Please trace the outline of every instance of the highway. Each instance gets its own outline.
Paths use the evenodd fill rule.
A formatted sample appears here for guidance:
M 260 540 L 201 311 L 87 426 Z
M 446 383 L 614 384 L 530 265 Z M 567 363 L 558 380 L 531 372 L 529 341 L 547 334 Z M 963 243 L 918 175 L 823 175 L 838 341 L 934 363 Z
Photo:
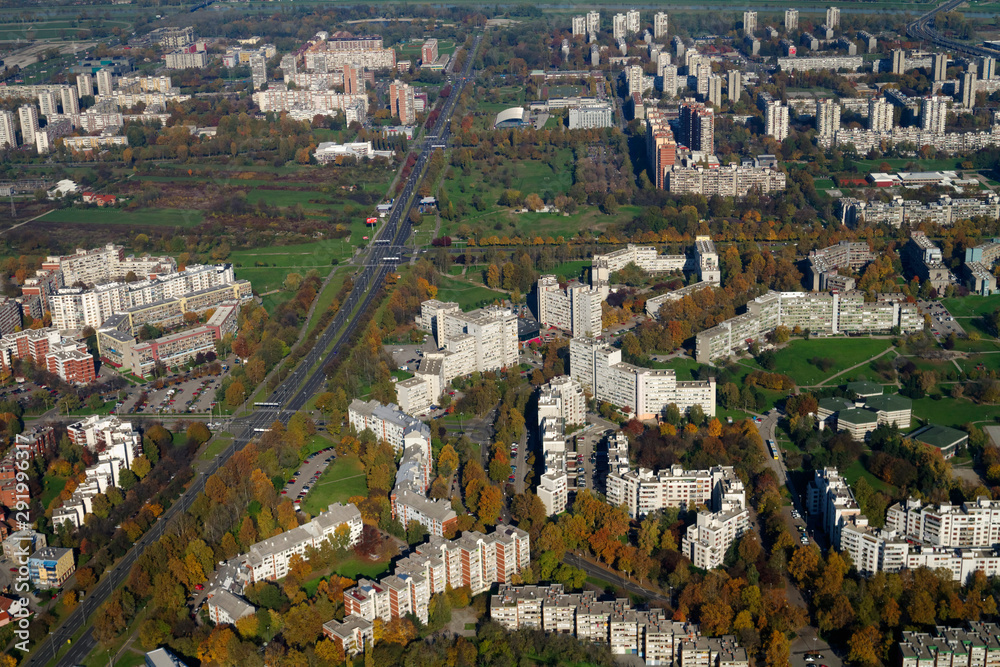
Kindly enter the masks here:
M 404 245 L 411 232 L 409 214 L 415 200 L 414 194 L 427 163 L 436 148 L 446 144 L 450 133 L 451 116 L 467 82 L 473 79 L 471 69 L 482 38 L 482 32 L 476 36 L 462 73 L 453 79 L 451 95 L 446 99 L 435 125 L 422 142 L 418 158 L 384 226 L 370 247 L 361 272 L 354 276 L 354 287 L 335 318 L 318 338 L 315 345 L 292 372 L 263 403 L 276 407 L 260 407 L 247 417 L 231 421 L 231 430 L 236 436 L 230 446 L 215 459 L 210 467 L 198 474 L 187 489 L 156 523 L 112 569 L 104 573 L 99 582 L 68 618 L 37 647 L 23 665 L 35 667 L 49 663 L 74 634 L 93 619 L 93 615 L 116 587 L 126 579 L 132 566 L 148 546 L 161 537 L 172 519 L 187 510 L 204 487 L 205 481 L 237 451 L 241 449 L 277 420 L 286 424 L 295 412 L 302 409 L 311 396 L 322 388 L 326 380 L 324 369 L 338 354 L 360 324 L 359 318 L 373 302 L 387 276 L 403 259 Z M 91 627 L 84 633 L 56 663 L 57 667 L 73 667 L 81 663 L 98 646 Z
M 993 49 L 982 46 L 969 45 L 961 41 L 945 37 L 938 32 L 932 25 L 936 15 L 942 12 L 947 12 L 955 9 L 965 2 L 965 0 L 951 0 L 928 12 L 906 26 L 907 35 L 911 38 L 926 41 L 950 50 L 976 56 L 1000 56 L 1000 50 Z

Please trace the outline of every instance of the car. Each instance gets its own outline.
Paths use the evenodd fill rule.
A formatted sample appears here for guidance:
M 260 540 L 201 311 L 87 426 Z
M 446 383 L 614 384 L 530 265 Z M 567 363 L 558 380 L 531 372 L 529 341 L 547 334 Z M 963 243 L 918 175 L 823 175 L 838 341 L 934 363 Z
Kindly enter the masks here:
M 805 662 L 809 663 L 814 662 L 815 662 L 815 658 L 813 656 L 809 655 L 808 654 L 805 658 Z
M 200 583 L 195 585 L 195 589 L 199 591 L 203 591 L 204 589 L 204 585 Z
M 281 492 L 281 494 L 287 494 L 287 490 L 285 489 L 284 488 Z
M 10 572 L 14 572 L 14 573 L 18 572 L 18 568 L 16 567 L 11 567 L 10 570 Z

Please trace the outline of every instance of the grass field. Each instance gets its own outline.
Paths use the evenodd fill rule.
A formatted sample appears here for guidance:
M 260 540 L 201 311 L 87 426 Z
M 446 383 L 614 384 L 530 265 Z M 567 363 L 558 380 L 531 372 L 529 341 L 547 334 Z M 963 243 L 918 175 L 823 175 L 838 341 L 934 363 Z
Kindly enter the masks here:
M 389 570 L 392 561 L 370 561 L 354 557 L 343 562 L 336 569 L 336 573 L 345 577 L 356 580 L 360 577 L 371 579 L 376 579 L 381 575 Z
M 586 270 L 590 268 L 592 260 L 577 260 L 575 261 L 569 261 L 561 263 L 549 270 L 542 272 L 546 274 L 552 274 L 562 278 L 571 279 L 576 278 L 580 278 Z
M 453 301 L 458 303 L 463 310 L 467 310 L 506 297 L 504 293 L 497 292 L 485 287 L 475 285 L 461 280 L 440 275 L 438 284 L 439 290 L 436 298 L 441 301 Z
M 34 21 L 27 23 L 16 23 L 4 22 L 0 23 L 0 41 L 32 39 L 76 39 L 78 31 L 87 30 L 99 21 L 90 21 L 51 20 L 49 21 Z M 117 26 L 125 28 L 130 26 L 129 22 L 115 20 L 101 19 L 99 25 L 110 28 Z
M 222 452 L 232 442 L 233 436 L 228 433 L 220 433 L 214 438 L 200 455 L 199 458 L 203 460 L 210 460 Z
M 865 338 L 825 338 L 808 340 L 794 340 L 786 347 L 777 352 L 774 372 L 785 374 L 793 378 L 799 386 L 810 386 L 815 385 L 832 376 L 866 360 L 886 350 L 892 344 L 889 340 Z M 829 358 L 834 360 L 834 366 L 828 371 L 824 371 L 806 360 L 816 357 Z M 846 382 L 850 375 L 842 379 Z
M 352 496 L 363 496 L 367 494 L 367 486 L 363 467 L 359 459 L 355 455 L 336 459 L 324 472 L 319 480 L 307 494 L 302 505 L 303 510 L 314 516 L 326 510 L 331 503 L 338 502 L 346 502 Z
M 300 269 L 330 269 L 335 258 L 339 261 L 350 257 L 352 253 L 351 244 L 345 239 L 329 239 L 310 243 L 233 251 L 228 259 L 235 267 L 254 268 L 258 266 L 258 262 L 270 267 L 278 267 Z
M 43 490 L 39 499 L 43 507 L 47 508 L 54 498 L 59 495 L 67 483 L 67 479 L 47 475 L 43 477 Z
M 992 312 L 1000 307 L 1000 294 L 988 296 L 969 296 L 958 298 L 946 298 L 941 300 L 942 303 L 952 316 L 959 318 L 965 318 L 978 317 Z
M 945 426 L 958 427 L 968 422 L 979 423 L 992 423 L 996 417 L 1000 416 L 1000 405 L 978 405 L 964 399 L 960 400 L 948 398 L 937 400 L 927 397 L 913 401 L 913 416 L 928 422 Z
M 98 209 L 68 208 L 54 210 L 40 218 L 39 222 L 45 223 L 156 226 L 193 227 L 202 222 L 203 216 L 200 211 L 177 209 L 146 209 L 135 211 L 127 211 L 119 209 Z
M 882 481 L 866 470 L 861 460 L 855 460 L 849 467 L 844 470 L 844 476 L 848 483 L 853 486 L 860 478 L 864 477 L 872 487 L 879 491 L 882 491 L 890 495 L 894 495 L 896 488 Z
M 703 365 L 692 359 L 682 358 L 675 358 L 665 362 L 654 361 L 654 368 L 659 369 L 674 369 L 676 372 L 677 380 L 682 381 L 686 381 L 693 380 L 695 371 Z

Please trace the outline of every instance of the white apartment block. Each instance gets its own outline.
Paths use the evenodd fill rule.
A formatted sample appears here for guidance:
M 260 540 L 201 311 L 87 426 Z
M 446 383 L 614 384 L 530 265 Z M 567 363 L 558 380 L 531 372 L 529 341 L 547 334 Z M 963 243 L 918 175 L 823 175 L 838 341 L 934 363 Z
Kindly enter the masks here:
M 587 19 L 585 15 L 581 15 L 572 17 L 571 27 L 573 36 L 585 36 L 588 34 L 587 25 Z
M 765 110 L 765 134 L 773 137 L 780 142 L 784 140 L 788 136 L 789 116 L 788 106 L 776 100 L 767 102 Z
M 737 646 L 734 637 L 703 638 L 697 625 L 669 620 L 661 609 L 638 610 L 625 598 L 602 600 L 592 590 L 568 595 L 560 583 L 546 586 L 520 586 L 502 585 L 490 599 L 490 618 L 508 630 L 533 629 L 570 635 L 580 639 L 609 645 L 612 654 L 635 656 L 649 665 L 671 665 L 715 667 L 749 667 L 745 650 Z
M 868 102 L 868 124 L 869 130 L 876 132 L 891 132 L 894 126 L 894 116 L 893 107 L 885 97 L 871 98 Z
M 848 268 L 854 271 L 859 271 L 876 258 L 866 242 L 842 241 L 836 245 L 811 251 L 808 256 L 808 263 L 811 275 L 811 283 L 813 290 L 819 290 L 828 289 L 827 281 L 838 275 L 838 270 L 842 268 Z
M 545 507 L 548 517 L 565 511 L 568 505 L 568 476 L 565 471 L 554 469 L 547 471 L 540 476 L 538 485 L 535 492 Z
M 18 144 L 16 134 L 16 127 L 13 112 L 5 110 L 0 110 L 0 148 L 16 148 Z
M 715 511 L 746 507 L 745 490 L 742 481 L 736 476 L 733 468 L 717 466 L 707 470 L 685 470 L 678 464 L 657 473 L 645 468 L 621 471 L 612 470 L 607 479 L 607 498 L 609 503 L 616 506 L 625 505 L 631 517 L 637 519 L 667 507 L 694 508 L 700 506 L 711 507 Z
M 603 330 L 602 317 L 603 292 L 599 288 L 586 286 L 574 281 L 563 287 L 555 275 L 544 275 L 537 281 L 537 312 L 539 324 L 543 327 L 553 327 L 569 332 L 571 336 L 595 337 L 601 335 Z
M 622 351 L 594 339 L 573 338 L 570 342 L 571 376 L 600 402 L 606 402 L 628 411 L 640 419 L 653 419 L 672 403 L 683 412 L 699 404 L 707 415 L 714 415 L 716 388 L 714 378 L 704 381 L 678 381 L 674 369 L 657 370 L 638 367 L 621 361 Z
M 124 135 L 102 135 L 100 136 L 61 137 L 63 146 L 72 151 L 89 151 L 110 146 L 128 146 L 128 138 Z
M 39 115 L 37 107 L 32 104 L 26 104 L 18 108 L 19 121 L 21 129 L 23 143 L 29 145 L 35 145 L 35 134 L 39 129 Z
M 925 667 L 931 665 L 939 665 L 943 667 L 997 667 L 1000 663 L 1000 625 L 976 621 L 968 622 L 968 629 L 938 626 L 933 634 L 921 633 L 903 630 L 901 642 L 897 643 L 900 667 Z
M 78 249 L 73 255 L 59 256 L 49 256 L 42 264 L 42 271 L 62 271 L 61 285 L 72 285 L 78 282 L 89 284 L 124 279 L 130 271 L 142 279 L 151 279 L 163 274 L 176 272 L 177 263 L 174 259 L 166 256 L 156 257 L 145 256 L 143 257 L 125 256 L 123 247 L 110 244 L 103 247 L 90 250 Z
M 600 31 L 600 11 L 591 11 L 586 14 L 587 20 L 587 28 L 588 34 L 592 33 L 596 33 Z
M 758 189 L 765 194 L 784 190 L 786 186 L 786 174 L 770 166 L 756 166 L 751 164 L 739 165 L 730 165 L 717 168 L 706 168 L 699 166 L 676 164 L 666 172 L 668 191 L 675 193 L 699 194 L 709 197 L 716 195 L 727 197 L 745 197 L 753 189 Z
M 881 571 L 892 572 L 923 567 L 948 570 L 955 581 L 965 583 L 976 571 L 992 577 L 1000 574 L 1000 553 L 994 547 L 1000 540 L 1000 503 L 981 497 L 960 507 L 949 505 L 932 506 L 913 499 L 892 506 L 887 512 L 885 529 L 873 529 L 858 507 L 849 488 L 835 469 L 827 469 L 816 473 L 807 490 L 807 506 L 811 514 L 817 511 L 835 547 L 849 553 L 855 566 L 865 575 Z
M 698 513 L 696 523 L 688 527 L 682 543 L 682 551 L 692 562 L 695 567 L 703 569 L 710 569 L 722 566 L 726 552 L 750 527 L 750 518 L 748 509 L 741 508 L 711 513 L 702 511 Z
M 433 537 L 415 548 L 414 552 L 396 562 L 394 572 L 375 582 L 360 578 L 356 586 L 344 591 L 345 615 L 355 615 L 370 621 L 380 618 L 385 622 L 412 613 L 424 623 L 428 621 L 428 607 L 431 596 L 445 591 L 449 587 L 469 586 L 473 596 L 486 591 L 495 583 L 510 583 L 514 576 L 530 565 L 530 541 L 527 533 L 512 526 L 501 526 L 488 536 L 477 532 L 467 532 L 455 540 Z
M 866 303 L 862 292 L 842 293 L 776 292 L 772 291 L 747 304 L 747 312 L 697 334 L 696 339 L 696 359 L 701 363 L 709 363 L 747 349 L 750 341 L 759 340 L 779 326 L 807 328 L 813 333 L 836 334 L 875 332 L 887 332 L 898 326 L 903 333 L 923 330 L 923 317 L 914 305 L 906 303 L 900 295 L 890 294 L 881 295 L 876 303 Z
M 63 287 L 47 297 L 54 327 L 61 330 L 76 330 L 88 326 L 98 328 L 113 315 L 122 313 L 133 307 L 150 306 L 166 301 L 177 299 L 210 289 L 237 284 L 231 265 L 193 265 L 180 272 L 170 273 L 152 279 L 128 283 L 110 282 L 88 289 L 77 287 Z
M 743 34 L 746 36 L 751 36 L 757 31 L 757 11 L 748 10 L 743 12 Z
M 841 110 L 838 101 L 834 99 L 816 100 L 815 122 L 818 134 L 826 136 L 832 136 L 840 127 Z
M 69 439 L 76 445 L 87 447 L 90 451 L 97 452 L 97 463 L 86 470 L 84 481 L 80 483 L 63 505 L 53 511 L 52 519 L 54 526 L 68 521 L 75 528 L 83 525 L 86 515 L 93 512 L 93 499 L 97 494 L 106 492 L 108 488 L 119 485 L 121 469 L 130 468 L 138 456 L 142 455 L 142 444 L 139 432 L 134 430 L 130 422 L 123 422 L 116 417 L 93 416 L 67 427 Z
M 799 18 L 797 9 L 785 9 L 784 24 L 785 30 L 790 32 L 798 29 L 798 20 Z
M 853 71 L 859 71 L 863 68 L 864 60 L 862 56 L 832 56 L 798 57 L 791 55 L 787 57 L 778 57 L 777 62 L 781 71 L 803 71 L 836 70 L 845 69 Z
M 378 438 L 388 443 L 397 452 L 402 452 L 391 497 L 393 515 L 405 528 L 411 519 L 425 526 L 431 535 L 440 536 L 453 529 L 457 522 L 457 515 L 447 500 L 430 500 L 426 495 L 432 481 L 433 463 L 430 431 L 427 425 L 399 409 L 394 404 L 384 405 L 376 401 L 363 402 L 355 398 L 348 410 L 349 423 L 358 431 L 370 430 Z
M 246 554 L 236 557 L 238 579 L 245 584 L 269 580 L 273 582 L 288 575 L 291 558 L 296 555 L 305 558 L 307 549 L 321 547 L 324 542 L 338 540 L 338 530 L 345 535 L 348 547 L 360 542 L 363 525 L 360 512 L 355 505 L 335 503 L 307 523 L 252 545 Z
M 197 51 L 191 52 L 184 50 L 179 50 L 164 55 L 164 63 L 166 68 L 171 70 L 190 69 L 198 69 L 205 68 L 208 63 L 208 54 L 204 51 Z
M 568 425 L 581 425 L 585 423 L 586 417 L 586 397 L 580 384 L 569 376 L 558 376 L 550 380 L 547 384 L 540 388 L 540 393 L 538 409 L 539 418 L 550 417 L 561 419 Z
M 941 195 L 936 202 L 925 203 L 918 200 L 906 200 L 901 196 L 895 196 L 888 202 L 843 198 L 839 200 L 842 221 L 846 224 L 856 224 L 860 219 L 873 224 L 884 223 L 899 229 L 904 223 L 914 226 L 924 222 L 946 226 L 950 226 L 959 221 L 981 216 L 996 219 L 1000 218 L 1000 197 L 994 193 L 988 193 L 980 198 L 953 198 L 948 195 Z
M 697 236 L 691 255 L 660 255 L 655 246 L 640 246 L 629 244 L 624 248 L 606 254 L 594 255 L 592 263 L 591 278 L 593 286 L 601 288 L 606 298 L 611 275 L 632 263 L 647 273 L 654 274 L 677 272 L 697 273 L 700 280 L 716 285 L 720 284 L 720 272 L 718 254 L 714 244 L 708 236 Z
M 97 96 L 108 96 L 112 95 L 114 89 L 113 80 L 113 74 L 111 70 L 107 69 L 102 69 L 96 73 L 97 92 Z
M 493 306 L 465 313 L 454 303 L 429 300 L 421 303 L 421 312 L 416 321 L 418 326 L 435 336 L 439 350 L 424 355 L 414 377 L 396 384 L 397 399 L 402 410 L 410 414 L 416 414 L 427 409 L 454 378 L 476 372 L 497 371 L 517 364 L 519 350 L 517 317 L 511 310 Z
M 291 90 L 282 84 L 271 83 L 267 90 L 255 92 L 253 96 L 254 101 L 259 107 L 262 112 L 275 111 L 310 110 L 318 114 L 335 115 L 337 111 L 345 111 L 359 106 L 367 113 L 368 101 L 367 95 L 339 93 L 331 90 Z
M 658 12 L 654 14 L 653 25 L 653 36 L 655 40 L 666 38 L 668 34 L 669 24 L 669 15 L 665 12 Z

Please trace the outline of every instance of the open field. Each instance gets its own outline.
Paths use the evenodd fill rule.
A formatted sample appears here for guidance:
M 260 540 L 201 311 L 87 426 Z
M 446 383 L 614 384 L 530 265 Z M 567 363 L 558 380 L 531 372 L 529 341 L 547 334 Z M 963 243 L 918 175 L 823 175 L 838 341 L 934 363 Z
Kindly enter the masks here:
M 807 340 L 793 340 L 785 347 L 777 351 L 774 372 L 785 374 L 793 378 L 799 386 L 810 386 L 815 385 L 832 376 L 881 353 L 891 345 L 891 341 L 884 339 L 860 338 L 824 338 Z M 824 371 L 812 364 L 807 360 L 816 357 L 833 359 L 834 364 L 829 371 Z M 848 374 L 837 382 L 842 384 L 852 378 L 854 374 Z M 866 373 L 868 369 L 864 367 L 858 369 L 858 373 Z
M 75 20 L 57 20 L 22 22 L 0 22 L 0 41 L 35 40 L 76 39 L 80 30 L 85 31 L 98 24 L 109 29 L 117 26 L 123 28 L 131 27 L 128 22 L 119 20 L 101 19 L 100 21 L 88 20 L 81 21 Z
M 36 222 L 45 223 L 147 226 L 155 226 L 194 227 L 202 222 L 203 216 L 200 211 L 177 209 L 156 209 L 152 208 L 134 211 L 128 211 L 120 209 L 80 208 L 57 209 L 48 213 Z
M 946 298 L 941 300 L 942 303 L 952 316 L 959 318 L 964 318 L 979 317 L 992 312 L 1000 307 L 1000 294 L 988 296 L 969 296 L 958 298 Z
M 703 365 L 692 359 L 678 357 L 665 362 L 654 361 L 653 367 L 657 369 L 672 369 L 676 371 L 677 380 L 682 381 L 694 380 L 694 373 Z
M 334 259 L 339 261 L 350 257 L 352 252 L 350 244 L 346 240 L 336 239 L 328 239 L 310 243 L 233 251 L 228 259 L 237 268 L 254 268 L 275 267 L 297 269 L 329 269 L 333 264 Z
M 319 480 L 307 494 L 302 504 L 303 510 L 314 516 L 324 511 L 331 503 L 340 502 L 346 503 L 351 496 L 363 496 L 367 494 L 367 485 L 363 467 L 359 459 L 354 456 L 349 456 L 335 459 L 321 476 Z
M 940 398 L 940 401 L 930 397 L 913 400 L 913 416 L 928 422 L 957 428 L 968 422 L 979 423 L 992 423 L 1000 414 L 1000 405 L 979 405 L 963 399 Z
M 492 301 L 496 299 L 502 299 L 507 296 L 502 293 L 458 279 L 440 276 L 438 285 L 439 290 L 436 298 L 442 301 L 453 301 L 458 303 L 464 311 Z
M 895 487 L 884 482 L 876 477 L 865 468 L 860 459 L 854 461 L 849 467 L 844 470 L 844 477 L 851 486 L 854 486 L 859 479 L 864 477 L 874 489 L 893 495 L 895 491 Z

